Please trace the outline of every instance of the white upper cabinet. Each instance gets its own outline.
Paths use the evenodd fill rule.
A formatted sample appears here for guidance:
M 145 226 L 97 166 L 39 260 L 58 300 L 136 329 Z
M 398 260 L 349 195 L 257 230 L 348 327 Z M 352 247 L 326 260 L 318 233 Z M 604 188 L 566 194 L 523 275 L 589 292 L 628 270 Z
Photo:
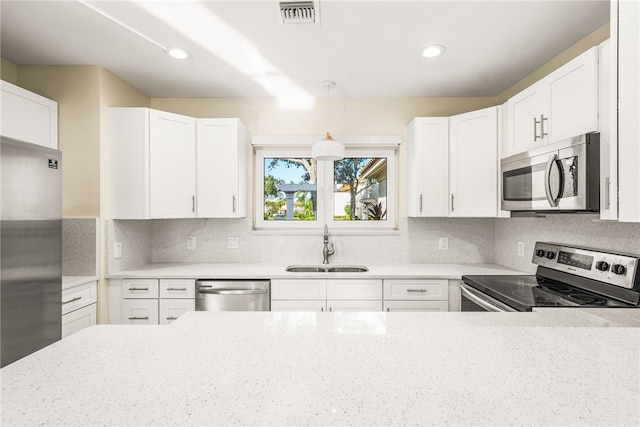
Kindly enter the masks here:
M 617 103 L 616 92 L 617 82 L 615 78 L 616 72 L 614 67 L 615 59 L 615 52 L 611 52 L 612 40 L 608 39 L 599 46 L 599 121 L 600 143 L 600 220 L 617 220 L 617 161 L 618 157 L 617 144 L 617 125 L 617 113 L 613 108 Z
M 410 123 L 407 130 L 408 148 L 407 162 L 408 166 L 408 217 L 446 217 L 449 213 L 449 192 L 448 188 L 449 172 L 449 117 L 417 117 Z
M 598 47 L 594 47 L 579 56 L 513 97 L 508 102 L 508 132 L 504 157 L 576 136 L 598 130 Z
M 196 144 L 197 154 L 197 213 L 199 217 L 215 218 L 216 217 L 229 218 L 246 216 L 247 194 L 246 188 L 248 133 L 243 123 L 237 119 L 198 119 Z
M 612 1 L 612 35 L 617 36 L 618 110 L 618 118 L 617 139 L 619 152 L 618 157 L 619 220 L 627 222 L 640 222 L 640 170 L 638 166 L 640 162 L 640 3 L 636 1 Z
M 497 107 L 491 107 L 485 109 L 450 117 L 449 121 L 450 133 L 450 216 L 457 217 L 497 217 L 497 200 L 498 196 L 497 183 L 498 132 Z
M 196 216 L 195 209 L 196 198 L 195 119 L 185 116 L 143 108 L 111 108 L 110 113 L 110 157 L 109 161 L 110 177 L 110 201 L 111 217 L 115 219 L 188 218 Z
M 4 81 L 0 81 L 0 135 L 58 150 L 58 106 L 56 102 L 12 84 Z

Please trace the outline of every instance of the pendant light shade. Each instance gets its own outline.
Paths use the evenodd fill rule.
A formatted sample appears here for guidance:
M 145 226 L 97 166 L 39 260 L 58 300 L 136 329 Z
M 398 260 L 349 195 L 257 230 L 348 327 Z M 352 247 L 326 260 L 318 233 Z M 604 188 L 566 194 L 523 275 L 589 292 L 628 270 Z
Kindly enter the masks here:
M 329 132 L 327 132 L 325 138 L 322 140 L 315 142 L 312 147 L 312 157 L 317 160 L 330 161 L 340 160 L 344 158 L 345 148 L 342 144 L 334 140 Z
M 314 143 L 312 147 L 312 155 L 315 160 L 326 161 L 332 161 L 344 159 L 345 149 L 343 144 L 333 139 L 329 131 L 327 131 L 324 139 L 321 140 Z M 327 89 L 327 126 L 329 126 L 329 90 L 334 87 L 336 83 L 329 81 L 325 81 L 322 86 Z

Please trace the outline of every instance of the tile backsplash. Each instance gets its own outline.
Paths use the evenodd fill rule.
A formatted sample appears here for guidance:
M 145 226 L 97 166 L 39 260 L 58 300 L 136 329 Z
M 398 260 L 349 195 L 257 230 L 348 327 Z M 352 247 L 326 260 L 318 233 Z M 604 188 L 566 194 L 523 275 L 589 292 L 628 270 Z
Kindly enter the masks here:
M 99 268 L 98 231 L 98 222 L 97 218 L 62 218 L 62 272 L 64 276 L 94 276 L 98 275 Z
M 330 259 L 331 263 L 351 264 L 394 263 L 495 263 L 531 273 L 535 272 L 535 265 L 531 263 L 533 247 L 536 241 L 553 241 L 640 254 L 640 224 L 599 221 L 596 214 L 561 214 L 538 218 L 404 218 L 400 220 L 399 232 L 394 234 L 346 235 L 333 235 L 329 229 L 330 239 L 334 244 L 336 252 Z M 269 263 L 298 264 L 322 262 L 322 236 L 320 230 L 315 234 L 268 234 L 251 231 L 251 218 L 239 219 L 119 220 L 108 221 L 108 271 L 112 273 L 153 262 Z M 113 241 L 123 242 L 123 258 L 113 259 Z M 238 249 L 227 248 L 227 237 L 238 237 Z M 448 237 L 448 250 L 438 250 L 439 237 Z M 517 256 L 517 242 L 525 242 L 525 257 Z M 187 249 L 188 236 L 195 236 L 196 249 Z

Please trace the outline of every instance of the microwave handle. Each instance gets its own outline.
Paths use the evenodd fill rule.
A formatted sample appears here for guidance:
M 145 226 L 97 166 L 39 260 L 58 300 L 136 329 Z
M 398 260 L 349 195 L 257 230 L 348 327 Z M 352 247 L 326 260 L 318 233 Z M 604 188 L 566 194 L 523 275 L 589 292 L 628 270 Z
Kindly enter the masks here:
M 554 152 L 549 158 L 546 165 L 545 172 L 545 192 L 547 200 L 551 207 L 558 207 L 558 198 L 553 196 L 551 193 L 550 183 L 550 179 L 551 169 L 553 165 L 558 159 L 558 154 Z

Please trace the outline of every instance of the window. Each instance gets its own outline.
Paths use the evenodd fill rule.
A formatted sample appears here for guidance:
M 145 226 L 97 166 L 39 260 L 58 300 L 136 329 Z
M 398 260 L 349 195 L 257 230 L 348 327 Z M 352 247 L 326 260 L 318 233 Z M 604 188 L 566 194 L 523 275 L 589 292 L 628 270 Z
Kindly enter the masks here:
M 255 149 L 255 228 L 284 230 L 317 229 L 326 223 L 333 229 L 352 230 L 392 230 L 396 228 L 396 153 L 395 149 L 347 148 L 345 158 L 334 162 L 314 161 L 309 148 L 291 148 L 268 146 Z

